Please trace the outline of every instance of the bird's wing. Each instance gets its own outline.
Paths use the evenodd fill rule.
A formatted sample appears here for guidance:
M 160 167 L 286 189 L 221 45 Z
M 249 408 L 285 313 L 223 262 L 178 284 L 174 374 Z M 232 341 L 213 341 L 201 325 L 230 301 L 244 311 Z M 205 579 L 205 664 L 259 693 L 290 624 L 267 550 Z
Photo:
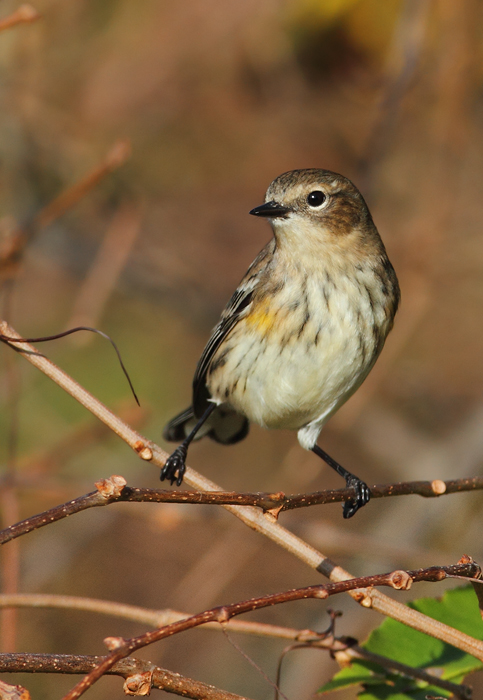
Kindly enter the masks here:
M 229 333 L 239 321 L 245 309 L 250 305 L 253 295 L 253 290 L 237 289 L 223 313 L 220 321 L 215 328 L 200 358 L 193 381 L 193 407 L 196 416 L 201 415 L 206 408 L 210 395 L 206 385 L 206 378 L 209 367 L 214 356 Z
M 273 253 L 274 239 L 262 250 L 249 268 L 245 276 L 228 303 L 203 352 L 198 363 L 193 381 L 193 406 L 195 415 L 199 418 L 207 407 L 210 396 L 206 383 L 207 373 L 214 356 L 229 333 L 243 317 L 247 315 L 255 292 L 260 280 L 261 273 L 266 269 L 267 257 Z

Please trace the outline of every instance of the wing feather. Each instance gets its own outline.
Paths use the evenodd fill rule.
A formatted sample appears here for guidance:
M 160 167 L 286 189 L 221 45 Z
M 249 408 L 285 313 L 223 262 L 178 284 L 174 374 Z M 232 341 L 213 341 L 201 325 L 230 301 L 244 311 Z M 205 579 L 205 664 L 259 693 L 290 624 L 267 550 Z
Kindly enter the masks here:
M 200 358 L 193 381 L 193 407 L 196 416 L 201 416 L 207 406 L 210 396 L 206 383 L 206 378 L 209 367 L 214 356 L 226 337 L 239 321 L 244 310 L 250 305 L 253 295 L 253 290 L 237 290 L 230 301 L 220 321 L 214 330 Z
M 200 417 L 206 409 L 211 395 L 206 385 L 206 378 L 213 358 L 228 335 L 241 319 L 247 315 L 262 274 L 266 267 L 266 259 L 273 254 L 275 243 L 273 238 L 259 254 L 249 268 L 245 276 L 228 303 L 223 312 L 220 321 L 214 329 L 210 338 L 201 356 L 196 369 L 193 381 L 193 408 L 196 416 Z

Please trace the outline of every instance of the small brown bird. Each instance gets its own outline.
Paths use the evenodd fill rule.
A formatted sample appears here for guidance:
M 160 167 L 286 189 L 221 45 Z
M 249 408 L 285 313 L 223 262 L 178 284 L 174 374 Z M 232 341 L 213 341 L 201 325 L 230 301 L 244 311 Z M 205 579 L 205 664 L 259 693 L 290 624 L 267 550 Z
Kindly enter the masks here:
M 164 431 L 165 440 L 182 442 L 168 459 L 161 473 L 161 478 L 182 484 L 188 445 L 194 440 L 206 435 L 223 444 L 232 444 L 246 437 L 251 421 L 265 427 L 297 430 L 299 443 L 319 456 L 345 479 L 347 486 L 355 486 L 356 497 L 345 502 L 342 514 L 348 519 L 371 498 L 367 485 L 336 462 L 316 444 L 320 431 L 329 418 L 360 386 L 372 368 L 392 327 L 400 296 L 397 278 L 364 199 L 358 190 L 347 178 L 327 170 L 305 169 L 283 173 L 269 185 L 264 204 L 252 210 L 251 214 L 269 219 L 275 235 L 253 262 L 222 314 L 200 359 L 194 376 L 192 405 L 168 423 Z

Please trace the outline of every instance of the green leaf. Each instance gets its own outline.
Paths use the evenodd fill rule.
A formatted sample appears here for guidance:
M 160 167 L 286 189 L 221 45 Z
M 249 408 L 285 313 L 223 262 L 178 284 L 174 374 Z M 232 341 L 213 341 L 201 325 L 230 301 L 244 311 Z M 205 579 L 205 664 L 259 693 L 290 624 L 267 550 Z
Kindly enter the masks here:
M 344 668 L 340 671 L 327 683 L 318 692 L 323 693 L 369 682 L 376 679 L 379 673 L 380 682 L 384 682 L 386 675 L 385 671 L 381 675 L 381 668 L 377 665 L 362 661 L 354 661 L 351 665 Z
M 451 693 L 434 686 L 419 684 L 409 682 L 400 678 L 399 680 L 392 685 L 387 684 L 376 688 L 365 689 L 358 694 L 359 700 L 425 700 L 429 694 L 436 697 L 451 697 Z
M 361 660 L 357 660 L 336 674 L 333 679 L 326 684 L 318 692 L 325 693 L 361 684 L 363 688 L 357 696 L 362 700 L 409 700 L 424 700 L 428 694 L 439 696 L 450 697 L 450 693 L 438 687 L 404 676 L 395 673 L 379 665 Z
M 361 646 L 374 653 L 415 668 L 422 668 L 433 674 L 456 683 L 461 683 L 466 675 L 483 667 L 482 662 L 454 647 L 387 617 Z M 358 660 L 337 673 L 319 692 L 323 693 L 355 685 L 362 685 L 364 689 L 358 696 L 362 700 L 371 700 L 389 698 L 393 700 L 423 700 L 428 693 L 441 696 L 450 697 L 450 693 L 441 689 L 398 674 L 377 664 Z M 409 606 L 435 619 L 478 639 L 483 640 L 483 624 L 474 592 L 471 586 L 466 586 L 447 591 L 441 599 L 424 598 L 411 602 Z

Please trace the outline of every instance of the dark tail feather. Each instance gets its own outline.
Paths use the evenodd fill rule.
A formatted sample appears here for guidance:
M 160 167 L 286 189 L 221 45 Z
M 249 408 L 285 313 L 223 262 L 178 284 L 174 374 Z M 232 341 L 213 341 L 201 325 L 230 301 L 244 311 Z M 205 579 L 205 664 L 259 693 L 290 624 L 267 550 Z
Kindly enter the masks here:
M 163 438 L 168 441 L 177 442 L 182 442 L 195 424 L 195 418 L 192 407 L 185 410 L 172 419 L 164 428 L 163 433 Z M 186 427 L 192 422 L 191 428 Z
M 221 405 L 213 412 L 208 421 L 210 429 L 208 433 L 210 438 L 222 444 L 233 444 L 245 438 L 249 431 L 249 423 L 248 419 L 225 405 Z
M 233 444 L 245 438 L 249 430 L 249 420 L 226 406 L 219 406 L 211 415 L 196 435 L 195 440 L 207 435 L 213 440 L 222 444 Z M 176 442 L 182 442 L 192 430 L 198 419 L 194 414 L 192 407 L 190 407 L 172 419 L 165 427 L 163 431 L 164 440 Z

